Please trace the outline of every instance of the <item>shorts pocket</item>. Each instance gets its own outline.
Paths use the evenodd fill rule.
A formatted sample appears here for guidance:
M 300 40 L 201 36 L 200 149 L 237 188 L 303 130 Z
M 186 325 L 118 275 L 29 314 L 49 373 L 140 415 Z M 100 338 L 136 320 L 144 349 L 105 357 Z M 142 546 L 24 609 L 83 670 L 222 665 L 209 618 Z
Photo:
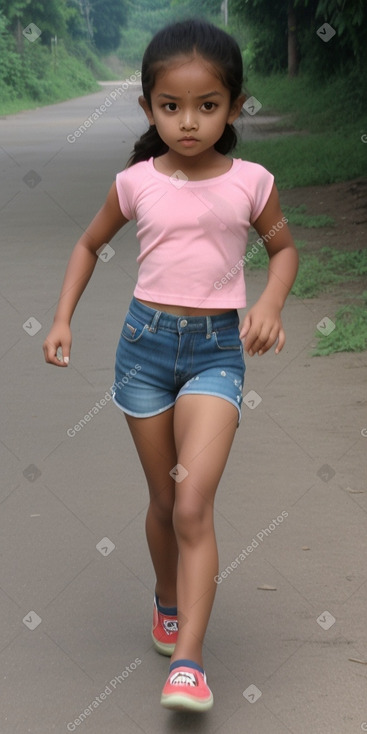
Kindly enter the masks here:
M 232 328 L 225 328 L 214 331 L 215 338 L 218 349 L 223 350 L 227 350 L 240 351 L 242 344 L 239 335 L 239 331 L 237 327 L 236 328 L 230 327 Z
M 139 321 L 128 312 L 125 319 L 121 333 L 121 337 L 122 337 L 127 341 L 131 343 L 138 342 L 141 338 L 144 332 L 148 329 L 148 325 L 144 324 Z

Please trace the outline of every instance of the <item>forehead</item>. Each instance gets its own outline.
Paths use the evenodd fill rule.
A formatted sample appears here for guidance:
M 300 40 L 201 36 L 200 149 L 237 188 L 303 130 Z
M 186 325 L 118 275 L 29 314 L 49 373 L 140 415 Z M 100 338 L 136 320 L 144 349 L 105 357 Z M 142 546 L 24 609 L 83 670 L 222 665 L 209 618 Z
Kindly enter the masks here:
M 210 61 L 198 56 L 183 56 L 181 55 L 162 64 L 156 73 L 153 91 L 154 94 L 165 92 L 172 95 L 187 94 L 198 96 L 206 92 L 217 91 L 225 95 L 230 93 L 223 84 L 216 68 Z

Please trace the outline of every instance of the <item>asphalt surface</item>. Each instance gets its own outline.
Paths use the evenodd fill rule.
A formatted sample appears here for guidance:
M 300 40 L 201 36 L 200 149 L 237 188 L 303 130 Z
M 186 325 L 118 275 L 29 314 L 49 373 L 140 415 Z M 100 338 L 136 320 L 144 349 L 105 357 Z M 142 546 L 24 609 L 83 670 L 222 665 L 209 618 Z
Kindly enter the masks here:
M 366 354 L 310 358 L 317 323 L 324 323 L 333 305 L 327 297 L 305 302 L 290 296 L 283 315 L 288 340 L 282 354 L 248 358 L 242 421 L 215 501 L 221 577 L 205 644 L 205 666 L 215 705 L 207 715 L 170 714 L 158 704 L 169 661 L 153 651 L 150 636 L 154 576 L 143 532 L 148 490 L 123 416 L 111 402 L 100 403 L 112 384 L 115 348 L 137 275 L 135 223 L 128 224 L 111 242 L 115 255 L 98 266 L 72 320 L 73 342 L 70 367 L 61 370 L 43 363 L 42 343 L 50 327 L 66 264 L 73 245 L 104 200 L 116 173 L 123 168 L 135 139 L 146 127 L 137 103 L 138 87 L 131 87 L 101 113 L 112 86 L 107 84 L 97 94 L 0 119 L 2 182 L 0 198 L 2 278 L 0 292 L 2 319 L 0 358 L 2 396 L 0 554 L 0 604 L 1 734 L 44 734 L 77 731 L 93 734 L 152 734 L 191 732 L 206 734 L 352 734 L 367 730 L 367 657 L 366 616 L 367 600 L 365 459 L 367 444 L 365 385 Z M 255 300 L 266 282 L 264 272 L 247 276 L 249 304 Z M 75 133 L 94 112 L 96 117 L 79 137 Z M 247 130 L 254 132 L 256 121 L 248 121 Z

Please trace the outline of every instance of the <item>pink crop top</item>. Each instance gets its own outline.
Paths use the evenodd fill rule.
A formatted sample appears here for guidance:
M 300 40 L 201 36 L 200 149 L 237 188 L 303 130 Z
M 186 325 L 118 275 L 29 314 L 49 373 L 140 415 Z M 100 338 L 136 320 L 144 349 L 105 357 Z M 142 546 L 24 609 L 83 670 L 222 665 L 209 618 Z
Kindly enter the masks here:
M 246 304 L 246 295 L 242 264 L 246 249 L 249 227 L 261 213 L 269 197 L 274 181 L 273 175 L 260 165 L 234 158 L 231 170 L 217 177 L 198 181 L 185 180 L 181 172 L 174 178 L 158 172 L 151 157 L 148 161 L 139 162 L 117 174 L 116 185 L 121 211 L 128 220 L 137 220 L 137 235 L 140 245 L 138 280 L 134 292 L 135 297 L 158 303 L 201 308 L 243 308 Z

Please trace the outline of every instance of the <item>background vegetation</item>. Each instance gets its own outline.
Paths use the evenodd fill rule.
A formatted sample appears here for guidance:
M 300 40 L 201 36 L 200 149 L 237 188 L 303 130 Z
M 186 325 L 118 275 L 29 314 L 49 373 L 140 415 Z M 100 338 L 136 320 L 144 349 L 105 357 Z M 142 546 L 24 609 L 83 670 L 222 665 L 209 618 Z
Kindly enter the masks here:
M 279 123 L 272 122 L 272 136 L 262 127 L 263 139 L 253 141 L 246 138 L 246 122 L 256 129 L 256 116 L 251 119 L 245 111 L 240 122 L 241 139 L 235 155 L 261 163 L 275 174 L 279 188 L 328 184 L 365 175 L 367 146 L 360 141 L 367 140 L 366 108 L 367 104 L 367 3 L 363 0 L 201 0 L 199 5 L 197 0 L 0 0 L 0 114 L 6 114 L 22 109 L 65 99 L 98 90 L 96 79 L 123 78 L 140 66 L 144 50 L 153 34 L 166 23 L 187 17 L 201 15 L 227 30 L 236 38 L 242 51 L 245 70 L 245 86 L 248 96 L 254 95 L 261 103 L 261 116 L 276 115 Z M 319 291 L 349 278 L 367 276 L 365 254 L 320 251 L 319 258 L 302 250 L 299 242 L 302 267 L 293 292 L 302 298 L 312 297 Z M 319 348 L 319 354 L 342 349 L 362 349 L 367 347 L 366 291 L 363 296 L 337 314 L 338 327 Z M 320 227 L 327 225 L 297 209 L 288 215 L 302 220 L 304 226 Z M 254 266 L 264 265 L 260 258 Z
M 126 22 L 126 4 L 120 0 L 55 0 L 0 0 L 0 110 L 3 114 L 84 94 L 98 89 L 96 78 L 114 78 L 112 73 L 102 60 L 102 54 L 119 46 L 121 26 Z

